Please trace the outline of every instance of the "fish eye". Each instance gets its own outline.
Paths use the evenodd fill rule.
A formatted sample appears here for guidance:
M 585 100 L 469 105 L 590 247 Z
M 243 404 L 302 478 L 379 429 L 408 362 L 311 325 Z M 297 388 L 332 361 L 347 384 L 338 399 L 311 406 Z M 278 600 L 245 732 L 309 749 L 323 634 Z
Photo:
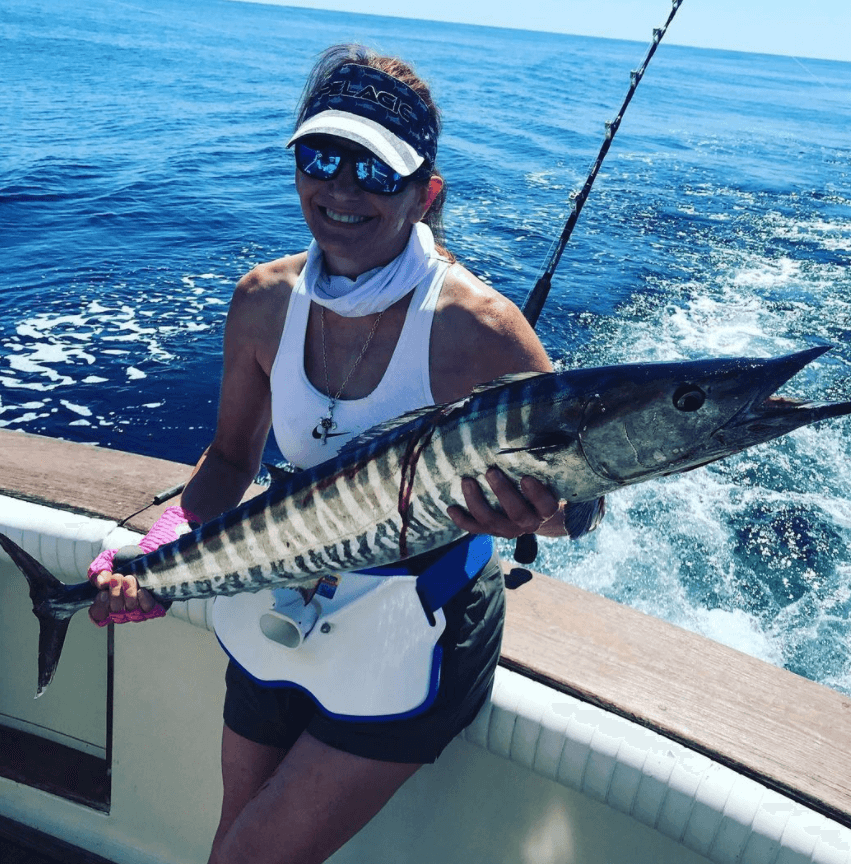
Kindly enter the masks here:
M 689 384 L 683 384 L 676 389 L 673 396 L 673 403 L 676 409 L 685 412 L 694 412 L 700 409 L 705 402 L 706 396 L 704 392 L 697 385 Z

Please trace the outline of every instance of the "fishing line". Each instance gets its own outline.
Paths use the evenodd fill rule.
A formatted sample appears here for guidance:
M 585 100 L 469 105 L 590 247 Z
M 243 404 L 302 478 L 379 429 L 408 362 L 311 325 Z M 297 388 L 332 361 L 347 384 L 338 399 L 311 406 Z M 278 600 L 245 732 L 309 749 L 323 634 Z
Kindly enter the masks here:
M 827 90 L 832 94 L 839 91 L 827 83 L 813 72 L 797 57 L 793 55 L 789 55 L 792 60 L 794 61 L 815 81 Z M 847 96 L 843 92 L 842 96 Z
M 653 39 L 639 68 L 630 72 L 630 85 L 619 111 L 615 118 L 605 124 L 605 136 L 596 158 L 581 189 L 571 194 L 571 209 L 558 241 L 552 249 L 544 266 L 544 271 L 527 297 L 522 308 L 523 315 L 534 329 L 551 288 L 552 278 L 589 194 L 627 109 L 652 57 L 684 0 L 672 0 L 672 8 L 664 25 L 653 30 Z M 533 563 L 537 556 L 537 541 L 534 534 L 526 534 L 516 540 L 514 560 L 525 565 Z

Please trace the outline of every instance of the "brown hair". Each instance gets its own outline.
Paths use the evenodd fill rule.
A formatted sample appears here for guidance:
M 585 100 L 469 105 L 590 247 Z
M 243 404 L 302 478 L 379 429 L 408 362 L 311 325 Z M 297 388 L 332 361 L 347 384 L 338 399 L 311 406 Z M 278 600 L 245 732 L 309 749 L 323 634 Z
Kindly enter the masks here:
M 433 117 L 439 134 L 441 127 L 441 113 L 433 99 L 428 85 L 414 71 L 411 66 L 398 58 L 380 55 L 368 47 L 358 44 L 338 44 L 327 49 L 320 55 L 307 80 L 297 110 L 295 129 L 303 122 L 307 107 L 313 95 L 332 74 L 346 64 L 362 65 L 379 70 L 401 81 L 413 90 L 422 98 Z M 446 182 L 422 221 L 433 231 L 437 250 L 454 262 L 454 257 L 445 247 L 445 233 L 443 223 L 443 209 L 446 198 Z M 439 169 L 435 166 L 431 171 L 442 178 Z

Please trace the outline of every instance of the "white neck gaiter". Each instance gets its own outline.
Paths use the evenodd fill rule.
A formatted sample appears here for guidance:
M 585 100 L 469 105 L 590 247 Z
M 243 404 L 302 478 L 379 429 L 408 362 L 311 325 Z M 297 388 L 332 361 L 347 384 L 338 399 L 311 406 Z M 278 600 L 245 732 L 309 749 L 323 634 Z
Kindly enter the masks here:
M 314 239 L 310 244 L 304 272 L 304 286 L 311 300 L 344 317 L 359 317 L 384 311 L 412 290 L 439 262 L 430 228 L 421 221 L 413 225 L 409 240 L 402 253 L 386 265 L 366 272 L 353 280 L 345 276 L 330 275 L 324 270 L 324 255 Z

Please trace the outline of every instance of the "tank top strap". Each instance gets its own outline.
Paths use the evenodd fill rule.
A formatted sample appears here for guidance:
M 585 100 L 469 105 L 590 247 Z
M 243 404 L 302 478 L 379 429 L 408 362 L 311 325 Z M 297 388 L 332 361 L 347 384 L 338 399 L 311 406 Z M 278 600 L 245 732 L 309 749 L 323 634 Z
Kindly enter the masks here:
M 270 380 L 280 380 L 284 376 L 283 380 L 295 380 L 290 376 L 306 377 L 304 370 L 304 354 L 307 325 L 311 301 L 304 287 L 305 269 L 303 268 L 290 294 L 282 333 L 271 372 Z
M 423 396 L 428 403 L 433 403 L 430 373 L 430 349 L 432 324 L 438 300 L 451 264 L 448 260 L 441 258 L 437 267 L 415 287 L 405 321 L 390 362 L 381 383 L 393 381 L 399 374 L 411 374 L 416 367 L 411 361 L 415 358 L 419 361 L 419 377 Z

